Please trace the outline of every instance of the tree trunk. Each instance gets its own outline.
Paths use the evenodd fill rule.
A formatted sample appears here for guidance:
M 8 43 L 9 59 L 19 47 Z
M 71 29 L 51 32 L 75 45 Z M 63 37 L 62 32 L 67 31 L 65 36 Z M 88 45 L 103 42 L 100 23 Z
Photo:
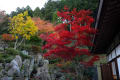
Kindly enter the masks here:
M 17 47 L 18 39 L 16 39 L 16 41 L 14 45 L 14 49 L 18 48 Z
M 16 49 L 21 45 L 24 40 L 24 38 L 21 38 L 23 39 L 19 42 L 21 43 L 18 43 L 18 39 L 16 39 L 16 41 L 14 45 L 14 49 Z

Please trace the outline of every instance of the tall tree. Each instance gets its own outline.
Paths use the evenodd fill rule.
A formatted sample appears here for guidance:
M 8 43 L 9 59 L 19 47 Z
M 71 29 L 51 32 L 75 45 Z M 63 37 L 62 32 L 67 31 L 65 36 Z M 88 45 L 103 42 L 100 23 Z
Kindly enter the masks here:
M 73 8 L 76 8 L 78 11 L 82 9 L 89 9 L 93 11 L 93 14 L 91 14 L 96 16 L 97 8 L 99 0 L 60 0 L 52 1 L 54 0 L 49 0 L 42 9 L 44 11 L 40 14 L 42 14 L 45 20 L 48 20 L 52 22 L 53 20 L 53 19 L 52 15 L 57 11 L 59 11 L 64 8 L 65 5 L 69 7 L 71 11 Z
M 33 17 L 33 12 L 30 6 L 28 4 L 25 9 L 27 12 L 28 10 L 28 15 L 32 17 Z
M 8 31 L 8 24 L 9 20 L 8 17 L 5 13 L 5 11 L 0 11 L 0 34 L 7 33 Z
M 92 35 L 96 33 L 96 30 L 95 29 L 91 27 L 91 25 L 94 21 L 93 17 L 89 16 L 91 15 L 91 11 L 87 10 L 84 10 L 76 11 L 76 9 L 74 9 L 71 11 L 66 7 L 60 12 L 58 12 L 58 16 L 61 17 L 62 21 L 64 21 L 64 23 L 62 23 L 56 26 L 55 31 L 56 29 L 56 33 L 51 33 L 46 39 L 47 43 L 44 47 L 43 45 L 43 49 L 48 49 L 48 52 L 44 55 L 45 57 L 54 55 L 54 56 L 62 58 L 66 60 L 71 60 L 77 56 L 87 55 L 90 56 L 90 52 L 88 48 L 84 48 L 84 47 L 93 46 L 92 39 Z M 88 64 L 93 64 L 93 63 L 96 59 L 94 59 L 94 58 L 90 60 Z
M 74 80 L 87 80 L 83 78 L 84 75 L 84 69 L 81 69 L 82 68 L 81 66 L 80 68 L 81 64 L 88 66 L 92 66 L 95 61 L 99 60 L 99 56 L 94 56 L 87 62 L 85 62 L 83 58 L 86 58 L 83 56 L 91 56 L 90 53 L 89 48 L 87 48 L 85 47 L 92 46 L 93 46 L 92 39 L 92 35 L 96 33 L 96 31 L 95 29 L 91 27 L 91 25 L 94 21 L 94 18 L 89 15 L 91 15 L 91 11 L 89 10 L 82 10 L 78 11 L 75 9 L 74 9 L 71 11 L 66 7 L 63 8 L 65 9 L 57 13 L 60 18 L 61 16 L 61 20 L 65 23 L 58 24 L 55 29 L 56 33 L 52 33 L 45 38 L 44 37 L 42 38 L 46 39 L 47 43 L 44 47 L 43 45 L 43 49 L 47 49 L 47 53 L 44 54 L 44 57 L 49 57 L 53 56 L 58 58 L 62 58 L 62 60 L 69 61 L 67 60 L 73 61 L 74 65 L 75 76 Z M 82 57 L 78 60 L 75 60 L 76 57 Z M 82 74 L 81 70 L 83 71 L 83 73 Z
M 30 6 L 28 4 L 28 6 L 20 8 L 21 7 L 17 7 L 16 10 L 17 11 L 12 11 L 10 15 L 11 17 L 15 16 L 20 13 L 25 13 L 23 12 L 28 11 L 28 15 L 32 17 L 33 17 L 33 12 Z
M 39 7 L 36 7 L 33 14 L 34 17 L 41 17 L 41 11 Z

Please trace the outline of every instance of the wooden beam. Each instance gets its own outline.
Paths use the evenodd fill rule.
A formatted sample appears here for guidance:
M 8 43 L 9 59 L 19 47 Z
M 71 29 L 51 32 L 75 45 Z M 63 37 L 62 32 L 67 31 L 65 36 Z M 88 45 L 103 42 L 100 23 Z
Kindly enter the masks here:
M 116 8 L 110 11 L 106 11 L 105 15 L 111 15 L 116 14 L 120 12 L 120 7 L 118 8 Z

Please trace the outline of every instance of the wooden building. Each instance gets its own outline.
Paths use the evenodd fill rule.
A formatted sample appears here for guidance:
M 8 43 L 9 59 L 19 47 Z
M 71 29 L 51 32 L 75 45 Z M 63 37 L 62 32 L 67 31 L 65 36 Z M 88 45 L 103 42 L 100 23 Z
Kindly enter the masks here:
M 107 64 L 101 65 L 102 75 L 102 80 L 120 80 L 120 0 L 100 0 L 98 12 L 96 22 L 95 28 L 99 31 L 98 32 L 94 37 L 94 41 L 93 39 L 95 46 L 94 48 L 93 46 L 92 52 L 98 54 L 107 54 L 107 62 L 108 60 Z

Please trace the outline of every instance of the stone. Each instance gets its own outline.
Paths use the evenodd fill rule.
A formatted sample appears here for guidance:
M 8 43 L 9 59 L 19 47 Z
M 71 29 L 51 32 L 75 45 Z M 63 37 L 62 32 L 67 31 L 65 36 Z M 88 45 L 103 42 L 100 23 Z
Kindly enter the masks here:
M 0 72 L 1 77 L 2 76 L 7 75 L 7 71 L 4 69 L 3 68 Z
M 0 67 L 3 67 L 3 63 L 0 63 Z
M 15 65 L 14 64 L 10 70 L 8 70 L 8 76 L 20 76 L 20 70 L 18 66 Z
M 26 76 L 25 80 L 29 80 L 28 76 L 27 78 Z
M 0 77 L 4 76 L 3 75 L 3 70 L 0 70 Z
M 5 70 L 8 70 L 10 67 L 10 63 L 6 63 L 5 66 Z
M 8 76 L 14 76 L 15 75 L 16 76 L 20 76 L 20 69 L 22 65 L 22 61 L 20 56 L 18 54 L 15 59 L 13 59 L 10 63 L 10 69 L 8 71 Z
M 22 58 L 18 55 L 17 54 L 15 60 L 18 64 L 19 68 L 21 68 L 22 64 Z
M 28 55 L 28 51 L 24 50 L 22 52 L 24 55 Z
M 48 60 L 43 60 L 43 64 L 44 63 L 42 67 L 38 67 L 37 70 L 38 71 L 36 75 L 38 78 L 39 76 L 41 80 L 51 80 L 50 77 L 48 70 L 48 66 L 49 62 Z
M 0 79 L 1 80 L 13 80 L 13 77 L 4 77 Z
M 9 46 L 2 41 L 0 41 L 0 50 L 2 50 L 2 52 L 5 48 L 9 48 L 7 47 Z
M 37 60 L 37 65 L 42 64 L 43 60 L 42 62 L 43 59 L 41 55 L 39 54 L 38 53 L 37 58 L 36 62 Z
M 24 78 L 20 77 L 16 77 L 12 80 L 26 80 Z
M 23 73 L 24 71 L 24 76 L 29 76 L 29 72 L 30 60 L 29 59 L 25 59 L 23 63 L 24 67 L 23 71 L 24 69 Z
M 34 58 L 32 58 L 30 62 L 29 73 L 29 75 L 32 73 L 34 65 Z
M 2 50 L 3 52 L 4 48 L 0 46 L 0 50 Z

